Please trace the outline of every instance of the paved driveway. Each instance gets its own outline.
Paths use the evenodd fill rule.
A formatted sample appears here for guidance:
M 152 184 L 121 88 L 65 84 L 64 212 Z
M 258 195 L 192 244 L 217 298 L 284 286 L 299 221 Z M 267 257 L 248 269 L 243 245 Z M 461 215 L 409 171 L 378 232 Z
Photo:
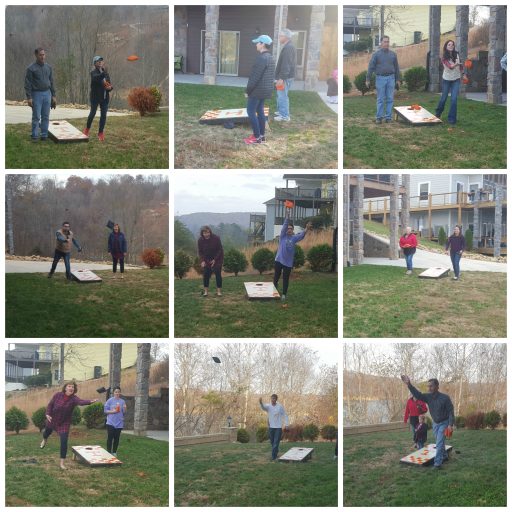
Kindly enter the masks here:
M 49 272 L 52 263 L 48 261 L 34 261 L 12 260 L 5 260 L 5 273 L 45 273 Z M 95 270 L 109 270 L 113 267 L 109 264 L 93 263 L 86 263 L 74 262 L 71 258 L 71 271 L 82 269 Z M 65 272 L 65 267 L 62 259 L 57 266 L 56 272 Z M 139 269 L 139 267 L 132 267 L 125 264 L 125 269 Z
M 32 114 L 31 108 L 27 106 L 9 105 L 5 105 L 5 124 L 14 124 L 29 123 L 31 122 Z M 87 118 L 89 113 L 89 109 L 61 108 L 58 105 L 57 108 L 51 110 L 50 116 L 50 120 L 72 119 Z M 109 112 L 107 116 L 122 116 L 131 115 L 131 114 L 115 112 Z M 98 108 L 97 117 L 99 117 L 100 113 Z

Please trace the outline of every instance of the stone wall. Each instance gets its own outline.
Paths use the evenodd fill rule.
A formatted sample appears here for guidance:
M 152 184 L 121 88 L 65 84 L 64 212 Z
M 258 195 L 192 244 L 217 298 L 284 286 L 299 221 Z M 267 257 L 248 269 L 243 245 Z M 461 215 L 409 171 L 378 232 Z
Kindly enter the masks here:
M 389 258 L 389 242 L 382 241 L 382 240 L 372 235 L 365 232 L 364 235 L 364 257 L 376 257 Z
M 169 388 L 161 388 L 160 392 L 160 396 L 150 396 L 148 406 L 148 415 L 147 430 L 169 430 Z M 127 405 L 127 411 L 125 417 L 125 424 L 124 428 L 127 430 L 133 430 L 134 424 L 134 418 L 135 396 L 122 396 Z
M 174 56 L 184 56 L 184 73 L 186 70 L 187 46 L 187 6 L 174 6 Z

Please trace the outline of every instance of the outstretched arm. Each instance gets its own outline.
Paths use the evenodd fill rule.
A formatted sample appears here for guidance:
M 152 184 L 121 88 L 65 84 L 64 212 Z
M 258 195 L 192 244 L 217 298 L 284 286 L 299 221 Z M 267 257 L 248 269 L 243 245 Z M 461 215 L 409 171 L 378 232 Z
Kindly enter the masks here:
M 401 375 L 401 379 L 407 386 L 413 396 L 418 399 L 422 400 L 426 402 L 428 400 L 428 396 L 422 393 L 411 384 L 410 379 L 407 375 Z
M 262 398 L 260 396 L 259 400 L 259 404 L 262 410 L 267 411 L 268 411 L 268 405 L 263 404 Z

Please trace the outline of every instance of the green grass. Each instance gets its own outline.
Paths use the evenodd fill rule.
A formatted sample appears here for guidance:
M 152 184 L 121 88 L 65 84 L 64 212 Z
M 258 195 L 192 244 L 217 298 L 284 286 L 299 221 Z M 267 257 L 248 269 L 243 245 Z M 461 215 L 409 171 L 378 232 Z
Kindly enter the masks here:
M 223 278 L 223 297 L 215 297 L 214 292 L 207 298 L 201 298 L 202 280 L 198 279 L 174 280 L 175 306 L 174 323 L 176 337 L 266 337 L 270 338 L 289 337 L 336 337 L 338 329 L 337 316 L 337 274 L 329 274 L 293 271 L 291 276 L 286 304 L 276 300 L 264 301 L 246 299 L 244 281 L 271 281 L 271 275 L 227 277 Z
M 68 168 L 75 169 L 95 168 L 102 169 L 137 169 L 142 168 L 169 169 L 169 116 L 167 111 L 142 117 L 138 115 L 108 117 L 105 132 L 105 140 L 102 144 L 97 138 L 98 120 L 96 119 L 91 130 L 91 137 L 89 143 L 77 143 L 57 144 L 51 141 L 44 143 L 32 143 L 30 136 L 30 124 L 6 124 L 6 169 L 29 169 L 33 168 L 50 169 Z M 69 119 L 71 124 L 81 130 L 85 125 L 86 119 Z
M 350 436 L 344 437 L 344 469 L 343 500 L 344 506 L 387 506 L 431 507 L 444 506 L 459 507 L 506 506 L 506 431 L 476 430 L 457 430 L 448 444 L 454 447 L 449 461 L 438 471 L 429 466 L 420 467 L 398 463 L 401 458 L 413 451 L 409 433 L 401 432 L 380 433 Z M 428 443 L 433 443 L 432 431 L 428 431 Z
M 313 459 L 305 463 L 270 463 L 270 444 L 266 443 L 231 444 L 225 443 L 176 447 L 174 455 L 175 506 L 234 506 L 238 507 L 249 506 L 255 507 L 266 506 L 276 507 L 303 506 L 315 507 L 328 506 L 334 507 L 338 505 L 337 490 L 337 461 L 333 461 L 334 443 L 280 443 L 280 455 L 293 446 L 314 447 Z
M 414 127 L 402 122 L 378 125 L 374 124 L 376 107 L 376 96 L 372 94 L 368 96 L 344 97 L 343 104 L 344 128 L 344 168 L 422 169 L 439 168 L 489 168 L 502 169 L 506 168 L 506 142 L 507 138 L 506 119 L 507 107 L 458 98 L 458 122 L 453 128 L 446 121 L 448 102 L 443 115 L 444 124 L 436 126 Z M 395 106 L 418 103 L 434 114 L 440 96 L 428 93 L 409 93 L 404 91 L 395 95 Z
M 59 438 L 53 433 L 43 451 L 39 447 L 41 436 L 37 433 L 24 433 L 6 436 L 5 496 L 7 506 L 74 507 L 108 506 L 113 507 L 168 506 L 169 446 L 167 442 L 121 434 L 118 456 L 123 463 L 122 467 L 99 467 L 93 468 L 77 461 L 71 461 L 71 445 L 98 444 L 106 448 L 106 431 L 88 430 L 84 427 L 72 427 L 70 434 L 67 467 L 68 471 L 62 471 L 59 467 Z
M 52 279 L 48 279 L 45 274 L 6 274 L 6 337 L 60 337 L 64 338 L 87 337 L 168 337 L 168 297 L 169 273 L 167 268 L 150 270 L 146 269 L 127 271 L 124 280 L 112 280 L 110 271 L 94 271 L 105 280 L 101 283 L 82 284 L 75 282 L 66 282 L 64 273 L 57 273 Z
M 358 265 L 343 269 L 344 287 L 344 337 L 352 338 L 359 337 L 440 337 L 445 338 L 506 337 L 506 274 L 490 272 L 464 272 L 462 264 L 461 280 L 457 281 L 447 278 L 434 280 L 416 278 L 421 270 L 415 269 L 413 276 L 406 276 L 403 267 L 371 265 Z
M 266 144 L 258 146 L 247 146 L 242 139 L 251 133 L 250 125 L 239 125 L 233 130 L 224 129 L 222 125 L 210 126 L 199 124 L 198 120 L 208 110 L 217 109 L 244 108 L 247 101 L 244 97 L 244 89 L 239 87 L 175 84 L 175 168 L 261 168 L 268 169 L 291 168 L 337 168 L 338 160 L 337 115 L 327 107 L 316 92 L 291 91 L 289 95 L 290 99 L 291 123 L 280 123 L 271 121 Z M 265 105 L 270 107 L 271 119 L 277 108 L 274 94 L 272 100 L 267 100 Z

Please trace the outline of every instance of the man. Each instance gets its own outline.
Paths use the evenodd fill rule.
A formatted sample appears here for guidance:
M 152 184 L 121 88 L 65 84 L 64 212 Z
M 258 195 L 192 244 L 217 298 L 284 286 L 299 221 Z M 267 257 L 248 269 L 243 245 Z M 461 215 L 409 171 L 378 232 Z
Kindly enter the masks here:
M 275 114 L 274 121 L 283 122 L 290 122 L 289 101 L 288 92 L 292 85 L 295 76 L 296 60 L 296 49 L 291 41 L 292 33 L 289 29 L 282 29 L 279 33 L 279 41 L 282 47 L 278 60 L 275 72 L 277 99 L 277 106 L 278 110 Z
M 377 108 L 376 123 L 381 125 L 384 116 L 386 123 L 390 123 L 392 119 L 392 113 L 395 85 L 400 85 L 400 72 L 396 53 L 389 49 L 389 37 L 385 35 L 381 39 L 380 49 L 374 53 L 369 63 L 366 80 L 366 87 L 369 88 L 372 74 L 376 73 Z M 386 102 L 386 111 L 384 114 L 384 102 Z
M 61 258 L 63 257 L 66 271 L 66 277 L 69 281 L 71 280 L 70 257 L 71 249 L 74 244 L 78 251 L 79 252 L 83 251 L 77 239 L 75 239 L 73 234 L 70 229 L 70 223 L 66 221 L 61 225 L 63 226 L 56 233 L 56 246 L 54 256 L 54 258 L 51 269 L 48 275 L 48 279 L 52 277 Z
M 49 117 L 51 108 L 56 108 L 56 95 L 53 78 L 52 68 L 45 62 L 46 58 L 45 50 L 41 47 L 34 50 L 36 61 L 26 69 L 25 78 L 25 92 L 28 104 L 32 109 L 32 128 L 31 137 L 33 142 L 41 141 L 47 141 L 48 135 Z
M 453 432 L 454 418 L 454 410 L 452 402 L 449 396 L 439 392 L 439 381 L 435 378 L 428 380 L 428 393 L 422 393 L 411 384 L 410 379 L 407 375 L 402 375 L 401 379 L 407 386 L 412 395 L 416 398 L 423 401 L 428 405 L 431 416 L 433 420 L 433 432 L 436 444 L 436 453 L 434 461 L 434 469 L 441 469 L 442 465 L 448 458 L 445 448 L 445 431 Z
M 287 431 L 289 423 L 288 417 L 283 406 L 277 403 L 278 397 L 276 394 L 271 394 L 271 404 L 263 404 L 262 397 L 259 398 L 259 402 L 261 409 L 267 412 L 268 416 L 269 439 L 272 447 L 272 455 L 271 460 L 276 462 L 279 449 L 279 445 L 281 438 L 283 421 L 285 426 L 283 430 Z

